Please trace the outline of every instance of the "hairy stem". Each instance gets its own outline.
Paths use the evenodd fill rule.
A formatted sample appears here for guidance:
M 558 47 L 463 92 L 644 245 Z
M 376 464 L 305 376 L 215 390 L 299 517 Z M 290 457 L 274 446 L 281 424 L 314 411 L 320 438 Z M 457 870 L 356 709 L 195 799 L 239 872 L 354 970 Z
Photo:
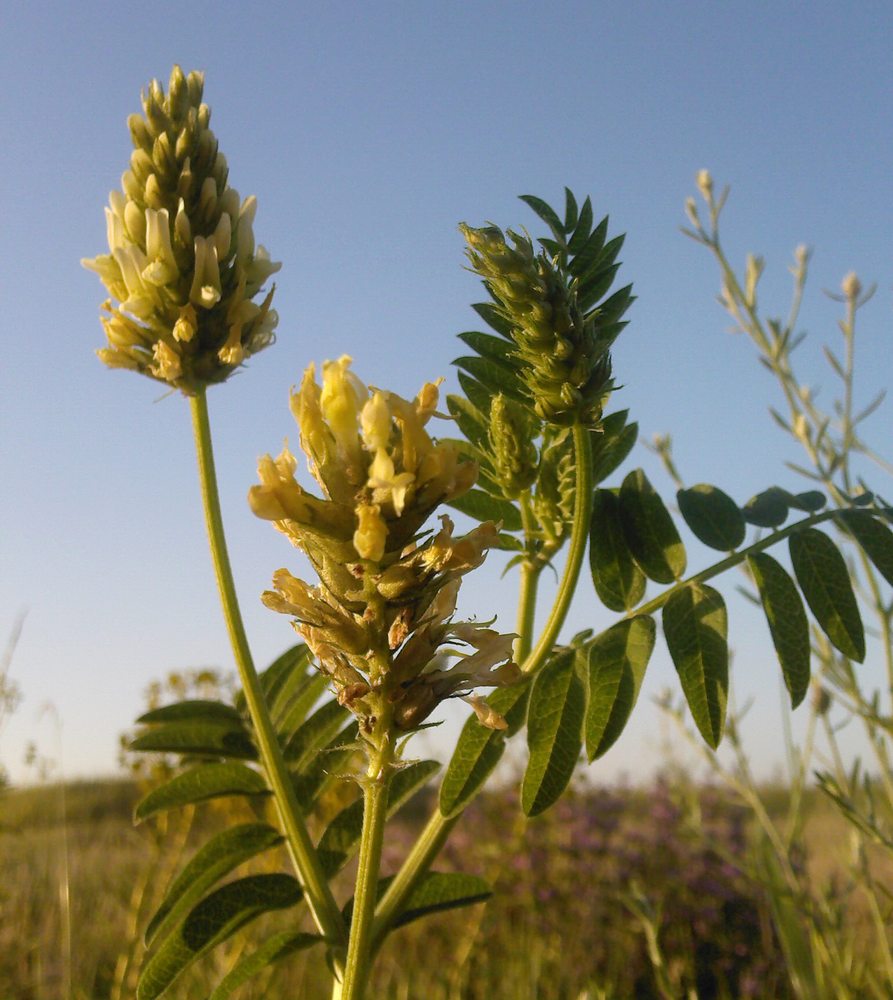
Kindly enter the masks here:
M 294 866 L 315 922 L 323 936 L 334 946 L 343 945 L 346 935 L 343 919 L 330 890 L 305 824 L 269 713 L 249 648 L 239 607 L 224 534 L 213 454 L 206 396 L 202 390 L 190 399 L 191 411 L 207 530 L 221 602 L 229 636 L 255 733 L 261 762 L 273 794 Z

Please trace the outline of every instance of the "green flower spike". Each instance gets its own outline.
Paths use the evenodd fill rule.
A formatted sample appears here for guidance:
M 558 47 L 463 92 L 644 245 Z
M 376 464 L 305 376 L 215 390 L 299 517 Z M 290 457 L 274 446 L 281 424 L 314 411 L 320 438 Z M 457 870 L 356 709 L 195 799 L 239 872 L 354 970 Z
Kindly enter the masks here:
M 484 279 L 500 314 L 510 325 L 521 377 L 538 417 L 557 426 L 569 426 L 578 420 L 593 427 L 600 419 L 604 402 L 612 387 L 609 349 L 612 337 L 601 336 L 601 318 L 598 308 L 586 312 L 579 306 L 575 280 L 562 265 L 560 255 L 551 257 L 543 251 L 537 253 L 530 238 L 491 225 L 476 229 L 463 224 L 460 228 L 466 240 L 470 267 Z
M 255 303 L 267 279 L 279 269 L 262 246 L 255 246 L 252 227 L 257 203 L 253 196 L 241 201 L 238 192 L 227 185 L 227 163 L 209 126 L 210 108 L 202 103 L 203 75 L 192 71 L 187 77 L 177 65 L 171 74 L 167 96 L 158 80 L 152 82 L 142 99 L 144 115 L 132 114 L 128 120 L 134 151 L 120 191 L 112 191 L 106 212 L 109 253 L 81 262 L 98 274 L 109 292 L 102 319 L 109 346 L 96 353 L 108 366 L 134 370 L 192 395 L 205 385 L 225 381 L 246 359 L 272 343 L 278 318 L 271 306 L 273 289 Z
M 483 624 L 453 621 L 461 576 L 480 565 L 499 535 L 493 522 L 483 523 L 463 537 L 454 537 L 452 520 L 442 514 L 440 531 L 419 533 L 436 508 L 470 490 L 477 476 L 476 463 L 463 459 L 453 443 L 433 441 L 424 427 L 437 408 L 438 385 L 428 382 L 413 401 L 364 385 L 349 369 L 350 357 L 324 364 L 322 388 L 317 384 L 312 364 L 292 400 L 302 447 L 325 498 L 311 496 L 295 480 L 296 461 L 287 448 L 275 459 L 268 455 L 259 461 L 260 484 L 250 489 L 249 502 L 255 514 L 274 523 L 309 558 L 321 581 L 313 587 L 281 568 L 274 576 L 274 589 L 262 595 L 266 606 L 295 618 L 295 626 L 337 691 L 338 698 L 359 717 L 366 733 L 383 717 L 404 733 L 417 728 L 445 697 L 466 697 L 485 725 L 502 728 L 505 721 L 471 694 L 477 687 L 509 685 L 521 677 L 512 659 L 513 635 L 502 635 Z

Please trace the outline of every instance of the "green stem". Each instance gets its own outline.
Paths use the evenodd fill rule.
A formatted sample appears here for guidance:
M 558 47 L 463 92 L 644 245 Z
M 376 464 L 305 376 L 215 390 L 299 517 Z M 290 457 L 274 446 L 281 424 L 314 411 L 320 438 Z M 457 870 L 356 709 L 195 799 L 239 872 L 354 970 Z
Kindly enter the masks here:
M 790 525 L 743 549 L 738 550 L 726 558 L 676 583 L 653 599 L 627 612 L 626 618 L 642 615 L 652 614 L 665 605 L 672 595 L 691 584 L 704 582 L 723 573 L 745 561 L 749 555 L 761 552 L 773 546 L 783 539 L 803 529 L 834 518 L 841 513 L 837 508 L 812 515 Z
M 256 737 L 261 762 L 275 800 L 291 856 L 314 920 L 322 935 L 333 945 L 344 944 L 346 933 L 343 919 L 332 894 L 306 827 L 269 713 L 248 644 L 238 602 L 224 534 L 213 454 L 206 396 L 204 390 L 189 398 L 207 530 L 224 617 Z
M 526 558 L 520 565 L 519 595 L 516 630 L 518 634 L 514 652 L 516 662 L 523 662 L 530 653 L 535 622 L 536 600 L 540 576 L 543 566 Z M 529 491 L 525 491 L 520 499 L 522 522 L 526 544 L 531 544 L 534 530 L 534 517 L 531 508 Z
M 589 429 L 576 424 L 573 429 L 576 475 L 574 516 L 567 560 L 551 612 L 535 649 L 523 659 L 521 670 L 532 674 L 541 666 L 551 651 L 568 612 L 585 554 L 588 540 L 593 494 L 591 445 Z M 381 944 L 393 921 L 404 905 L 417 884 L 439 853 L 451 831 L 463 814 L 463 810 L 447 818 L 436 809 L 423 832 L 410 851 L 377 907 L 373 928 L 373 943 L 376 948 Z M 522 607 L 531 602 L 523 615 L 532 616 L 535 593 L 524 592 L 522 582 Z
M 575 488 L 574 513 L 568 555 L 561 581 L 549 616 L 536 646 L 523 662 L 521 668 L 526 673 L 533 673 L 538 670 L 551 652 L 566 618 L 577 584 L 588 544 L 593 497 L 592 460 L 590 433 L 588 428 L 580 424 L 574 424 L 573 431 L 576 477 Z
M 392 743 L 386 733 L 381 751 L 372 756 L 364 785 L 364 811 L 348 949 L 340 995 L 343 1000 L 362 1000 L 370 975 L 373 934 L 373 922 L 388 800 L 388 786 L 391 773 Z

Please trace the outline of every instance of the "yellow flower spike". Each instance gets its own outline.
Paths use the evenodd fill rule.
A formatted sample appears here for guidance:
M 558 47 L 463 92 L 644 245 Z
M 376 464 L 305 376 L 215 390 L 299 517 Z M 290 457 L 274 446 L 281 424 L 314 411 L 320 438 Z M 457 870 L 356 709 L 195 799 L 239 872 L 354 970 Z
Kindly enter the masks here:
M 384 554 L 387 537 L 387 528 L 380 515 L 380 509 L 378 505 L 372 504 L 359 504 L 356 510 L 358 521 L 358 526 L 353 537 L 353 543 L 360 558 L 377 562 L 381 560 Z
M 228 186 L 228 166 L 210 126 L 210 110 L 201 101 L 203 84 L 201 73 L 186 74 L 175 66 L 167 96 L 158 80 L 152 82 L 143 96 L 143 112 L 127 119 L 134 150 L 118 191 L 111 193 L 105 221 L 110 253 L 82 263 L 99 275 L 121 312 L 145 329 L 138 343 L 123 344 L 119 335 L 99 357 L 110 366 L 131 368 L 192 395 L 209 384 L 225 381 L 237 366 L 272 343 L 278 314 L 270 308 L 272 291 L 260 302 L 251 302 L 278 267 L 262 247 L 255 248 L 253 228 L 257 200 L 248 198 L 241 202 L 238 192 Z M 176 365 L 171 356 L 177 344 L 189 344 Z M 164 341 L 170 350 L 157 346 Z

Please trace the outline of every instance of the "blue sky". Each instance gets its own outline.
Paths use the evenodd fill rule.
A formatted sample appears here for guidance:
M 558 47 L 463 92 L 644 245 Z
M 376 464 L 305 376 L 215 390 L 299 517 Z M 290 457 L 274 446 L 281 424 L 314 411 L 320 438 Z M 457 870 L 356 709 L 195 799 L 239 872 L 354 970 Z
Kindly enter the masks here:
M 257 457 L 293 435 L 286 394 L 308 362 L 350 353 L 362 378 L 409 396 L 427 379 L 452 373 L 456 332 L 474 327 L 475 278 L 464 270 L 459 221 L 536 226 L 516 195 L 530 192 L 558 203 L 567 184 L 627 233 L 621 275 L 639 295 L 615 354 L 617 406 L 630 407 L 645 436 L 672 431 L 678 464 L 688 482 L 713 481 L 741 501 L 769 484 L 799 485 L 782 463 L 798 456 L 765 415 L 775 390 L 744 338 L 733 337 L 716 299 L 717 275 L 705 251 L 680 235 L 684 203 L 702 166 L 733 189 L 725 217 L 726 246 L 737 262 L 751 249 L 767 256 L 761 297 L 769 314 L 787 312 L 791 252 L 802 241 L 815 249 L 802 326 L 810 331 L 800 362 L 811 383 L 833 389 L 819 346 L 838 337 L 836 307 L 822 295 L 851 270 L 880 286 L 858 333 L 859 396 L 866 401 L 890 379 L 891 137 L 893 9 L 882 3 L 395 3 L 156 3 L 31 4 L 7 9 L 0 47 L 4 261 L 0 454 L 5 472 L 0 500 L 0 637 L 8 634 L 20 610 L 28 614 L 11 670 L 25 700 L 0 733 L 0 760 L 21 780 L 23 747 L 31 738 L 70 775 L 113 771 L 118 737 L 140 710 L 146 684 L 173 669 L 211 664 L 231 669 L 203 533 L 186 403 L 133 374 L 105 371 L 92 352 L 103 344 L 97 307 L 105 292 L 78 260 L 105 250 L 103 208 L 130 155 L 126 120 L 152 76 L 166 81 L 172 63 L 206 71 L 205 93 L 234 187 L 259 199 L 255 233 L 284 266 L 278 277 L 279 343 L 210 397 L 225 517 L 247 626 L 259 663 L 270 661 L 293 638 L 286 621 L 257 600 L 276 567 L 296 564 L 294 550 L 246 509 Z M 777 672 L 764 624 L 734 597 L 734 582 L 727 579 L 738 701 L 755 698 L 750 729 L 758 765 L 767 772 L 782 755 Z M 655 656 L 634 722 L 594 776 L 638 773 L 662 759 L 661 728 L 650 699 L 675 678 L 667 659 Z M 512 598 L 494 562 L 466 592 L 466 609 L 513 623 Z M 610 624 L 584 584 L 570 628 Z M 867 436 L 883 451 L 892 428 L 889 406 L 874 417 Z M 642 448 L 632 456 L 670 494 L 653 458 Z

